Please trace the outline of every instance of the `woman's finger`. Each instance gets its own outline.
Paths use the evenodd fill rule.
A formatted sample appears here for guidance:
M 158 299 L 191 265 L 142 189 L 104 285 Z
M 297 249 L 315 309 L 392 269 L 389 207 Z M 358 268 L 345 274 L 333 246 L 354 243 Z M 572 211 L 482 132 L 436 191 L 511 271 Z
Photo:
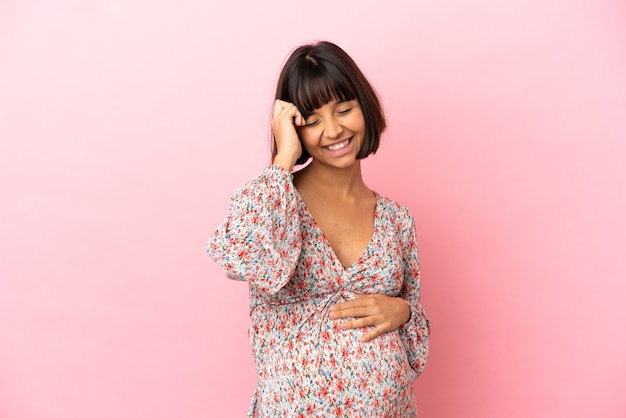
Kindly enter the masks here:
M 372 317 L 365 317 L 349 321 L 341 322 L 340 327 L 344 330 L 346 330 L 366 327 L 369 326 L 374 326 L 378 325 L 376 322 L 376 318 Z
M 275 121 L 282 118 L 288 118 L 291 122 L 297 126 L 304 126 L 306 122 L 297 107 L 291 103 L 284 101 L 280 100 L 276 100 L 274 106 L 273 114 L 273 118 Z
M 375 315 L 379 314 L 381 309 L 378 305 L 377 298 L 372 297 L 376 295 L 362 295 L 355 300 L 339 303 L 332 306 L 329 311 L 331 319 L 336 319 L 352 317 L 358 317 L 370 315 Z
M 279 100 L 276 100 L 274 104 L 273 111 L 273 119 L 276 119 L 283 107 Z
M 361 342 L 368 342 L 376 338 L 386 332 L 381 329 L 381 327 L 376 327 L 371 331 L 362 336 L 359 340 Z
M 390 325 L 386 322 L 378 324 L 373 320 L 369 318 L 364 318 L 345 322 L 340 325 L 343 330 L 355 329 L 367 327 L 373 327 L 373 329 L 369 331 L 365 334 L 359 339 L 361 342 L 365 342 L 370 341 L 387 332 L 391 330 Z
M 367 306 L 358 306 L 346 308 L 341 308 L 330 311 L 329 315 L 331 319 L 356 318 L 379 315 L 381 314 L 381 310 L 378 306 L 372 305 Z
M 371 297 L 367 297 L 363 295 L 357 295 L 357 299 L 343 302 L 337 303 L 331 306 L 330 310 L 343 310 L 358 307 L 363 307 L 368 306 L 371 302 Z M 370 294 L 366 296 L 371 296 Z

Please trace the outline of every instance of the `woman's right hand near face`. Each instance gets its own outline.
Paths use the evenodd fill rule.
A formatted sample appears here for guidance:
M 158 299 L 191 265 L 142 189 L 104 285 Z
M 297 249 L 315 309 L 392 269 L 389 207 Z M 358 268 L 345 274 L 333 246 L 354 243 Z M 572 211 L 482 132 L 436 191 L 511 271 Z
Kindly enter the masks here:
M 296 106 L 291 103 L 280 100 L 276 100 L 274 106 L 272 122 L 272 128 L 276 142 L 277 154 L 273 161 L 273 165 L 277 165 L 282 167 L 290 172 L 303 151 L 296 129 L 297 126 L 304 126 L 306 122 Z

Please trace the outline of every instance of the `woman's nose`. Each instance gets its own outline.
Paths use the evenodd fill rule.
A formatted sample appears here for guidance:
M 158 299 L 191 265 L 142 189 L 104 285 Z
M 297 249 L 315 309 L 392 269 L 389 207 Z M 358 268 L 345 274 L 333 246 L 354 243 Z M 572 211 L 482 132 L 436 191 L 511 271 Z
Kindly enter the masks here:
M 339 137 L 343 130 L 343 128 L 339 122 L 335 118 L 331 118 L 326 124 L 325 129 L 325 136 L 329 138 L 335 138 Z

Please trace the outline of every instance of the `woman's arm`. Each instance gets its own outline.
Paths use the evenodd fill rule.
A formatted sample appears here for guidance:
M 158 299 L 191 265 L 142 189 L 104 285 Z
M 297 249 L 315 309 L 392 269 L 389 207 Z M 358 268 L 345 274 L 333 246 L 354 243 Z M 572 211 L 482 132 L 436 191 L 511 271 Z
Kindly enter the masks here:
M 271 166 L 263 171 L 260 176 L 250 182 L 236 192 L 232 198 L 226 218 L 209 239 L 206 248 L 210 256 L 224 269 L 230 279 L 247 281 L 260 290 L 272 294 L 278 292 L 290 279 L 294 272 L 300 252 L 301 244 L 300 222 L 291 174 L 281 167 Z
M 401 232 L 403 239 L 404 282 L 399 296 L 407 302 L 410 308 L 410 319 L 398 329 L 401 337 L 406 346 L 409 362 L 414 370 L 419 374 L 422 372 L 429 355 L 429 345 L 430 323 L 420 302 L 420 292 L 421 278 L 413 218 L 407 209 L 407 215 L 404 220 Z

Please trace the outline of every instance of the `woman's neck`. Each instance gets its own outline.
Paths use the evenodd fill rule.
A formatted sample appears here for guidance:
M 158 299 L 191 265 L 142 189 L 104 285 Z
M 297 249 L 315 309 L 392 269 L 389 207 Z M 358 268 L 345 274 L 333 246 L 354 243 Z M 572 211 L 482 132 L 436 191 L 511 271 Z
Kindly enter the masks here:
M 318 164 L 314 161 L 294 176 L 294 182 L 298 190 L 324 195 L 335 198 L 346 198 L 363 195 L 371 192 L 365 184 L 362 177 L 360 160 L 357 160 L 354 164 L 349 167 L 343 168 L 336 168 L 327 166 L 322 164 Z

